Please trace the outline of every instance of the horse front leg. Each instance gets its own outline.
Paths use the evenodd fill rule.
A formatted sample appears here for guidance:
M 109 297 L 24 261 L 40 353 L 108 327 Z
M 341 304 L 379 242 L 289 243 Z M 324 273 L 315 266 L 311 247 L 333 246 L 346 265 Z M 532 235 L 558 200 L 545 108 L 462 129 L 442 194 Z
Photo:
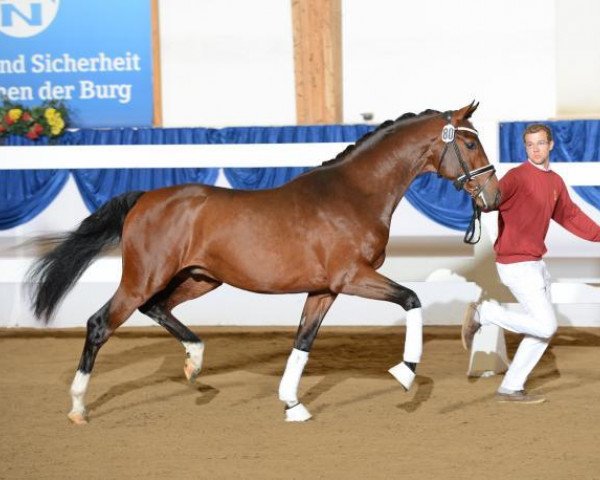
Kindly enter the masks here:
M 286 421 L 305 421 L 311 418 L 311 415 L 304 405 L 298 401 L 298 388 L 302 374 L 315 338 L 324 317 L 337 296 L 330 292 L 325 293 L 309 293 L 304 306 L 300 323 L 293 348 L 287 362 L 286 367 L 279 386 L 279 398 L 285 405 Z
M 414 380 L 416 368 L 421 359 L 423 346 L 423 336 L 422 332 L 423 324 L 421 303 L 415 292 L 396 283 L 367 266 L 357 269 L 353 276 L 344 278 L 344 282 L 339 288 L 339 292 L 371 299 L 390 301 L 401 306 L 407 311 L 406 320 L 406 329 L 403 361 L 388 370 L 408 392 Z

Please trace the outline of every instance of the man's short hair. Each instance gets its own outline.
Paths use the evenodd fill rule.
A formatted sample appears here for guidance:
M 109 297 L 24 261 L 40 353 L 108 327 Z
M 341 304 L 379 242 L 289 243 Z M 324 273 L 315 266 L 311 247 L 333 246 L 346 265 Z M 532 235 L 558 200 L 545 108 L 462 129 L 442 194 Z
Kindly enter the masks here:
M 537 133 L 543 130 L 546 134 L 548 142 L 552 142 L 553 140 L 552 130 L 548 126 L 544 124 L 537 123 L 528 125 L 524 131 L 523 136 L 523 140 L 525 144 L 525 135 L 530 134 Z

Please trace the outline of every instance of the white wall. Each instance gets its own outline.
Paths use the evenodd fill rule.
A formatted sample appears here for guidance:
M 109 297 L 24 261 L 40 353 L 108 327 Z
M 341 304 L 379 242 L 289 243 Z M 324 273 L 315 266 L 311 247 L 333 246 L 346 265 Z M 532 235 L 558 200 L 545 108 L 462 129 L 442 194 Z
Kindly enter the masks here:
M 482 103 L 476 118 L 485 121 L 548 117 L 554 114 L 555 68 L 555 14 L 553 2 L 545 0 L 509 0 L 495 1 L 465 0 L 450 2 L 443 0 L 427 0 L 420 2 L 387 0 L 357 1 L 343 1 L 344 69 L 344 105 L 346 121 L 358 121 L 360 112 L 371 111 L 379 122 L 407 111 L 419 111 L 426 108 L 455 109 L 475 99 Z M 530 85 L 531 75 L 543 80 L 533 89 Z
M 579 117 L 588 116 L 600 117 L 600 91 L 597 87 L 600 83 L 600 2 L 587 0 L 556 0 L 557 6 L 557 68 L 558 72 L 557 93 L 557 113 L 561 116 Z
M 362 122 L 361 112 L 373 112 L 377 123 L 409 111 L 419 111 L 427 108 L 454 109 L 476 99 L 482 103 L 478 118 L 487 121 L 545 118 L 555 115 L 556 63 L 555 40 L 555 3 L 544 0 L 506 0 L 499 2 L 427 0 L 422 2 L 390 0 L 342 1 L 343 25 L 344 120 L 348 123 Z M 165 126 L 216 126 L 289 124 L 295 122 L 291 1 L 283 0 L 163 0 L 160 4 Z M 531 77 L 537 80 L 535 88 L 531 88 Z
M 295 110 L 291 2 L 286 0 L 160 0 L 160 10 L 163 116 L 165 126 L 226 126 L 295 124 Z

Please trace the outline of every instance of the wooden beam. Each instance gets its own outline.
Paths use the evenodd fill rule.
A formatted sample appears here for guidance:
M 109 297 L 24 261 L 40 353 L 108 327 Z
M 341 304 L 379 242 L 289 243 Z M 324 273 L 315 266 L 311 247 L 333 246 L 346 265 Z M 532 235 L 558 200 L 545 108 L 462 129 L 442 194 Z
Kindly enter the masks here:
M 297 124 L 308 124 L 341 123 L 343 119 L 343 113 L 341 19 L 341 0 L 292 0 L 296 101 Z
M 159 0 L 151 0 L 152 44 L 153 86 L 153 126 L 158 127 L 162 126 L 162 91 L 161 68 L 160 43 L 159 5 L 158 4 Z

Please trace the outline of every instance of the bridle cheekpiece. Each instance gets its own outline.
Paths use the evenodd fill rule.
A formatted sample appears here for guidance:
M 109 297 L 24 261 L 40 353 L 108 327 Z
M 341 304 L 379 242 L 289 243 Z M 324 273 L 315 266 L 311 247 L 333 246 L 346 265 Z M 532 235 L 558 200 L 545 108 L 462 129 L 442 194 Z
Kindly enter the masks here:
M 457 131 L 463 131 L 468 132 L 478 137 L 478 131 L 472 128 L 460 126 L 455 127 L 451 122 L 451 112 L 446 112 L 445 116 L 448 122 L 443 128 L 441 136 L 442 140 L 445 144 L 438 167 L 438 175 L 450 144 L 453 148 L 457 159 L 464 174 L 458 176 L 453 182 L 454 187 L 458 190 L 464 189 L 465 185 L 473 179 L 485 174 L 489 173 L 488 178 L 484 184 L 478 187 L 472 192 L 467 192 L 474 199 L 480 196 L 487 208 L 487 203 L 483 195 L 483 190 L 495 172 L 495 167 L 491 164 L 475 169 L 471 170 L 463 159 L 457 144 L 455 140 Z
M 471 221 L 464 238 L 465 243 L 473 244 L 479 241 L 481 234 L 481 224 L 480 219 L 481 211 L 474 201 L 480 196 L 486 209 L 488 206 L 483 191 L 495 172 L 495 167 L 491 164 L 475 169 L 471 170 L 462 157 L 456 141 L 456 132 L 464 131 L 472 134 L 478 137 L 478 131 L 472 128 L 460 126 L 455 126 L 451 123 L 452 111 L 443 113 L 448 123 L 442 129 L 441 138 L 445 145 L 443 149 L 438 167 L 438 176 L 450 145 L 452 145 L 457 159 L 464 174 L 458 176 L 453 182 L 454 187 L 459 191 L 464 189 L 472 198 L 473 206 L 473 215 Z M 472 192 L 465 189 L 466 184 L 473 179 L 486 174 L 490 174 L 483 184 L 476 187 Z M 475 222 L 479 220 L 479 234 L 477 239 L 474 239 L 475 235 Z

